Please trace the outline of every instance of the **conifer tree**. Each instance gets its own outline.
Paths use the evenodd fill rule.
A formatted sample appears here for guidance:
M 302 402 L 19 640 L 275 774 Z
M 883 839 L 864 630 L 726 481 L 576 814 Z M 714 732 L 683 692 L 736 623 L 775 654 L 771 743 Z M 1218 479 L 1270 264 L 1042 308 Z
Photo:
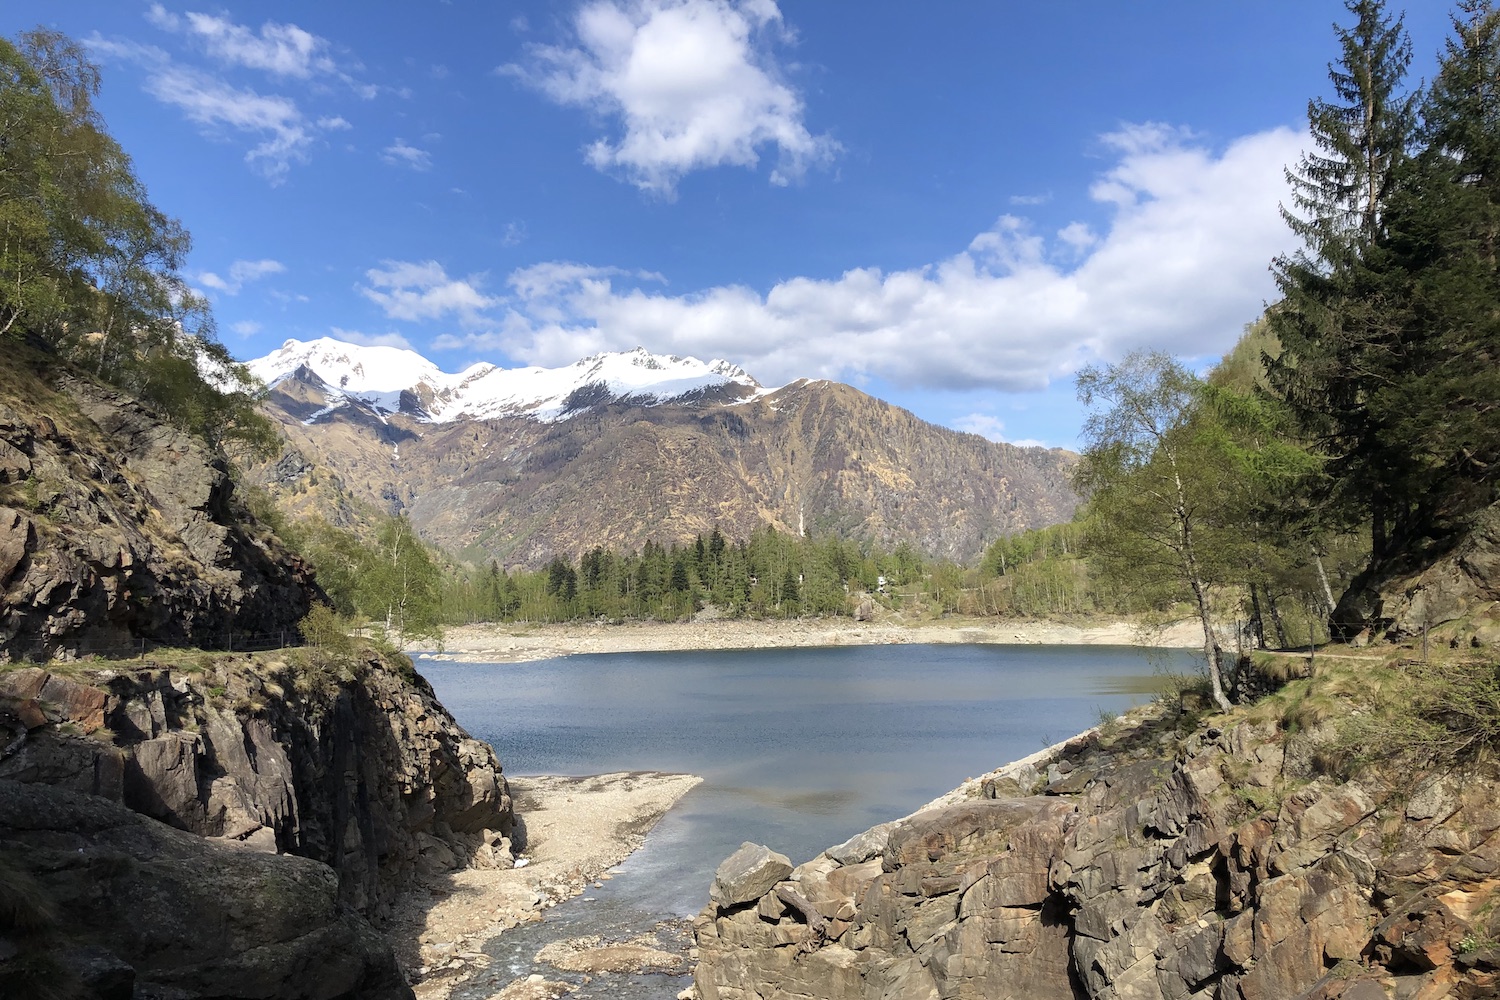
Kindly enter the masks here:
M 1355 24 L 1336 28 L 1341 48 L 1340 59 L 1329 66 L 1335 100 L 1314 99 L 1309 105 L 1309 126 L 1316 148 L 1286 173 L 1293 189 L 1292 208 L 1282 208 L 1288 224 L 1304 245 L 1295 253 L 1276 258 L 1272 267 L 1283 298 L 1267 317 L 1283 351 L 1267 366 L 1270 382 L 1292 409 L 1310 439 L 1331 461 L 1326 494 L 1319 498 L 1324 515 L 1350 526 L 1368 519 L 1375 556 L 1383 556 L 1400 524 L 1402 503 L 1391 474 L 1403 463 L 1369 404 L 1374 394 L 1400 369 L 1406 297 L 1386 246 L 1388 212 L 1407 164 L 1414 138 L 1416 95 L 1402 89 L 1412 50 L 1400 17 L 1390 19 L 1381 0 L 1345 0 Z
M 1500 301 L 1500 45 L 1500 14 L 1489 0 L 1463 0 L 1453 20 L 1453 32 L 1422 110 L 1421 149 L 1390 212 L 1389 254 L 1406 280 L 1410 305 L 1404 314 L 1400 372 L 1372 395 L 1371 406 L 1393 448 L 1403 456 L 1405 475 L 1399 480 L 1415 527 L 1439 539 L 1461 526 L 1467 514 L 1495 502 L 1497 473 L 1500 467 Z

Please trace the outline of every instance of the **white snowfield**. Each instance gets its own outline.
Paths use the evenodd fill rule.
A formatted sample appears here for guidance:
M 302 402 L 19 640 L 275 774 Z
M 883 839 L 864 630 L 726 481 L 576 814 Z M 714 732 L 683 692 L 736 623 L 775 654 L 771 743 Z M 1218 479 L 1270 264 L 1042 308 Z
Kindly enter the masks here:
M 555 421 L 567 415 L 566 402 L 577 390 L 587 390 L 587 404 L 626 397 L 642 403 L 667 402 L 695 392 L 731 385 L 743 386 L 755 397 L 770 392 L 739 367 L 721 359 L 704 363 L 696 358 L 654 355 L 639 347 L 630 352 L 597 354 L 561 368 L 531 367 L 508 369 L 480 362 L 457 374 L 446 373 L 414 351 L 390 347 L 365 347 L 327 338 L 310 341 L 287 340 L 277 351 L 246 363 L 253 375 L 272 386 L 305 367 L 326 385 L 329 405 L 307 419 L 308 424 L 350 402 L 361 402 L 383 415 L 400 411 L 402 392 L 410 392 L 421 411 L 406 410 L 415 417 L 433 422 L 447 422 L 465 417 L 478 419 L 523 414 L 542 421 Z

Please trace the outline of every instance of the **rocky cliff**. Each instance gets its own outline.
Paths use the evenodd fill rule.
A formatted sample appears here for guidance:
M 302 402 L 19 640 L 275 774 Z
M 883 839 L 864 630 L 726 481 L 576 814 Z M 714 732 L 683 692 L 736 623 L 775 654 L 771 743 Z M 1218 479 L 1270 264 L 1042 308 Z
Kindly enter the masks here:
M 225 641 L 234 634 L 271 634 L 293 629 L 318 594 L 310 572 L 238 503 L 226 464 L 194 437 L 164 422 L 138 402 L 75 374 L 26 345 L 12 343 L 0 372 L 0 661 L 16 657 L 38 658 L 137 647 L 142 639 L 183 644 Z
M 1370 773 L 1345 783 L 1319 767 L 1317 735 L 1245 714 L 1181 729 L 1172 716 L 1159 712 L 1118 731 L 1101 730 L 969 784 L 908 818 L 867 832 L 792 870 L 767 851 L 747 847 L 720 871 L 711 904 L 695 922 L 701 956 L 694 980 L 702 1000 L 932 1000 L 958 998 L 1213 1000 L 1355 1000 L 1496 996 L 1500 984 L 1500 813 L 1492 764 L 1467 775 Z
M 171 996 L 310 997 L 408 995 L 388 946 L 380 942 L 361 915 L 380 921 L 396 893 L 419 875 L 469 866 L 509 866 L 512 815 L 507 786 L 490 746 L 468 738 L 402 657 L 372 652 L 333 658 L 308 649 L 270 655 L 178 654 L 170 661 L 70 668 L 65 675 L 40 668 L 11 669 L 0 675 L 0 879 L 8 868 L 39 888 L 78 956 L 62 969 L 93 983 L 95 965 L 132 980 L 184 991 Z M 25 942 L 9 939 L 0 913 L 0 981 Z M 55 952 L 57 944 L 44 936 L 37 947 Z
M 1500 602 L 1500 504 L 1480 512 L 1468 529 L 1445 544 L 1429 544 L 1368 568 L 1355 579 L 1331 615 L 1331 629 L 1335 637 L 1363 642 L 1419 636 L 1446 625 L 1485 615 Z M 1500 639 L 1500 629 L 1491 625 L 1486 633 L 1492 642 Z

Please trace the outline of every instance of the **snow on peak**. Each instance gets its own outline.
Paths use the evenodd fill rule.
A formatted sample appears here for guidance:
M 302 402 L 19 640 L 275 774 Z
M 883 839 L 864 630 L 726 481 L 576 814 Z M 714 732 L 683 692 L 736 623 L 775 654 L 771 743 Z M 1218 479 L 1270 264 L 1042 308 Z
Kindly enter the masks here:
M 559 369 L 532 367 L 505 369 L 483 362 L 456 374 L 446 373 L 416 352 L 390 347 L 365 347 L 327 338 L 310 341 L 287 340 L 280 349 L 247 363 L 252 373 L 270 386 L 304 369 L 324 384 L 331 405 L 309 420 L 351 401 L 363 402 L 382 414 L 402 410 L 433 422 L 522 414 L 552 422 L 583 406 L 624 396 L 645 403 L 667 402 L 689 394 L 736 383 L 759 394 L 766 391 L 740 367 L 719 359 L 706 363 L 695 358 L 655 355 L 640 347 L 628 352 L 596 354 Z

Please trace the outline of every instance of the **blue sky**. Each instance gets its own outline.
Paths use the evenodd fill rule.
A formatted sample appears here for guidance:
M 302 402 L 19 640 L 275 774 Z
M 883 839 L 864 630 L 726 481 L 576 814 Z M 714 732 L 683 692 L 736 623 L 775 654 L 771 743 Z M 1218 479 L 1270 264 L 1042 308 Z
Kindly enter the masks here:
M 1141 347 L 1163 348 L 1199 365 L 1225 351 L 1274 291 L 1266 264 L 1292 244 L 1277 214 L 1283 167 L 1299 155 L 1308 98 L 1326 93 L 1333 21 L 1348 21 L 1341 2 L 1294 0 L 1024 3 L 1007 0 L 836 3 L 817 0 L 591 0 L 587 2 L 135 3 L 130 0 L 58 0 L 43 8 L 7 4 L 0 26 L 8 35 L 41 21 L 86 43 L 105 72 L 101 108 L 156 203 L 194 233 L 188 279 L 213 301 L 221 339 L 242 359 L 266 354 L 288 338 L 331 337 L 412 347 L 452 372 L 473 362 L 560 365 L 597 351 L 635 348 L 735 361 L 768 385 L 806 376 L 845 380 L 935 422 L 1005 440 L 1075 447 L 1082 416 L 1071 389 L 1075 369 Z M 1415 77 L 1430 77 L 1448 22 L 1441 3 L 1410 4 Z

